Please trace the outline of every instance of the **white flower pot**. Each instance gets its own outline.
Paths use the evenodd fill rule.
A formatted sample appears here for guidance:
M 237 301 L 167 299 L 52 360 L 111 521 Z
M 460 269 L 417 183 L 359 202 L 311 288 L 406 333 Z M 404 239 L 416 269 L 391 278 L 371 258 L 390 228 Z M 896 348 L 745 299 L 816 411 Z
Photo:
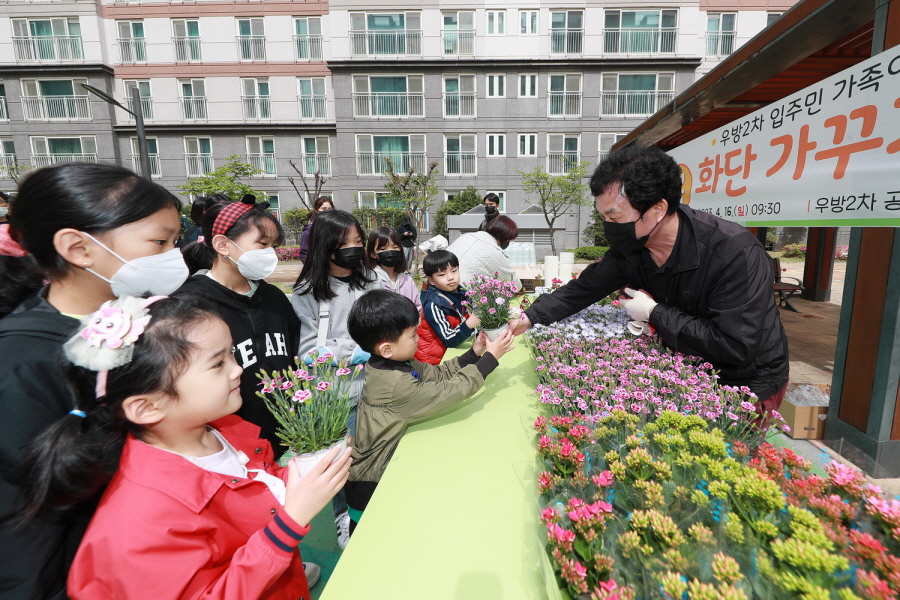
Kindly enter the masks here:
M 492 341 L 496 340 L 508 327 L 505 325 L 499 328 L 489 329 L 483 329 L 487 335 L 489 340 Z
M 347 437 L 329 447 L 315 452 L 296 455 L 290 459 L 290 463 L 294 464 L 301 478 L 308 474 L 313 467 L 324 458 L 327 453 L 336 446 L 340 446 L 341 449 L 339 455 L 344 452 L 347 447 Z

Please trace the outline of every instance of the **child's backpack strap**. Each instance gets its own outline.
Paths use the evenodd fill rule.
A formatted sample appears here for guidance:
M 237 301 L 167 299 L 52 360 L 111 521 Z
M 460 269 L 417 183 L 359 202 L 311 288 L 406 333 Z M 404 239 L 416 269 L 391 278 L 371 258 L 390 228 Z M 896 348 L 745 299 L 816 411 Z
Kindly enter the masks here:
M 326 300 L 319 302 L 319 307 L 318 330 L 316 343 L 316 347 L 324 347 L 326 341 L 330 323 L 330 301 Z

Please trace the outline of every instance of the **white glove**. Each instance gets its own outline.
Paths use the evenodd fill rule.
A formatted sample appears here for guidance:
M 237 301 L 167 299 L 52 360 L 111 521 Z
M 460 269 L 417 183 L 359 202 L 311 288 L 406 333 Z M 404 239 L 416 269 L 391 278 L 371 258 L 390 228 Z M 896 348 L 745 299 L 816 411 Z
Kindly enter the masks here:
M 648 335 L 652 335 L 652 330 L 647 322 L 635 321 L 630 321 L 627 325 L 627 329 L 629 333 L 635 336 Z
M 629 288 L 625 288 L 624 292 L 632 298 L 620 300 L 621 304 L 632 319 L 636 321 L 645 322 L 649 322 L 650 313 L 657 304 L 650 295 L 642 291 Z

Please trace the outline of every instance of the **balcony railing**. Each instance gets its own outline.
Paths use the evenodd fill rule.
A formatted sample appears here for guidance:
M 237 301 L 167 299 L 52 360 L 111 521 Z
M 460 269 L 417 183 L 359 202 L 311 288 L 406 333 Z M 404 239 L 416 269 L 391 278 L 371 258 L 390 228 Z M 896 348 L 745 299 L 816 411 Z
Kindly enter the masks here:
M 579 153 L 576 151 L 557 151 L 555 152 L 548 152 L 548 163 L 547 170 L 549 174 L 564 174 L 579 163 Z
M 120 58 L 122 63 L 147 63 L 145 38 L 119 38 L 118 42 L 120 53 Z
M 78 154 L 31 154 L 30 163 L 33 167 L 38 168 L 49 166 L 54 164 L 74 162 L 97 162 L 97 153 L 91 153 L 87 154 L 82 153 Z
M 205 175 L 214 170 L 212 154 L 199 153 L 186 153 L 185 158 L 187 174 L 190 177 L 196 177 Z
M 148 156 L 150 167 L 151 177 L 156 178 L 161 177 L 161 166 L 160 159 L 158 154 L 150 154 Z M 136 173 L 140 173 L 140 156 L 133 153 L 131 157 L 132 169 Z
M 140 97 L 140 103 L 141 113 L 144 121 L 151 121 L 154 119 L 152 98 L 148 97 Z M 127 108 L 133 112 L 137 113 L 132 97 L 126 98 Z M 135 117 L 131 113 L 126 113 L 128 121 L 134 121 Z
M 470 30 L 442 30 L 443 53 L 446 55 L 465 56 L 474 56 L 475 42 L 475 32 Z
M 193 96 L 191 97 L 179 97 L 179 101 L 181 106 L 183 120 L 192 121 L 204 120 L 208 119 L 207 112 L 206 96 Z
M 17 62 L 43 63 L 48 62 L 65 62 L 82 61 L 84 56 L 81 36 L 13 36 L 13 41 L 15 58 Z
M 730 55 L 734 50 L 735 32 L 731 31 L 723 32 L 706 32 L 706 56 L 711 57 L 724 57 Z
M 317 172 L 324 176 L 331 176 L 331 166 L 330 155 L 327 153 L 304 153 L 301 158 L 303 167 L 304 175 L 308 176 L 312 176 Z
M 551 54 L 557 54 L 580 55 L 583 53 L 583 38 L 584 34 L 583 29 L 560 28 L 558 29 L 551 29 Z
M 15 154 L 0 154 L 0 178 L 12 178 L 12 173 L 16 172 L 17 159 Z
M 319 35 L 293 35 L 294 43 L 295 59 L 299 61 L 321 61 L 323 58 L 323 36 Z
M 395 172 L 405 172 L 412 168 L 420 173 L 425 171 L 426 163 L 426 157 L 424 152 L 410 152 L 397 151 L 393 152 L 360 152 L 356 153 L 357 161 L 357 175 L 382 175 L 387 168 L 386 159 L 390 159 L 393 163 Z
M 604 54 L 675 54 L 677 32 L 677 28 L 605 28 L 604 33 Z
M 265 40 L 265 36 L 254 36 L 237 36 L 237 40 L 239 49 L 239 59 L 243 61 L 262 61 L 266 60 Z
M 327 120 L 327 115 L 326 106 L 327 100 L 325 96 L 312 96 L 300 95 L 298 97 L 299 115 L 301 120 Z
M 551 92 L 549 94 L 550 117 L 558 118 L 581 117 L 582 97 L 581 92 Z
M 24 108 L 25 119 L 31 121 L 90 121 L 92 117 L 89 98 L 85 96 L 22 96 Z
M 639 91 L 601 92 L 601 115 L 636 116 L 648 116 L 654 114 L 674 98 L 674 91 Z
M 264 120 L 271 119 L 271 104 L 269 96 L 242 96 L 243 114 L 245 119 L 250 120 Z
M 474 92 L 463 92 L 457 93 L 449 92 L 444 94 L 444 116 L 448 118 L 452 118 L 475 117 L 475 112 L 476 98 Z
M 354 108 L 354 118 L 373 118 L 424 117 L 424 93 L 404 93 L 378 92 L 365 94 L 353 94 Z
M 275 155 L 272 153 L 252 154 L 248 153 L 246 156 L 247 158 L 247 162 L 253 166 L 253 168 L 263 172 L 255 174 L 256 176 L 263 177 L 274 177 L 276 174 L 276 166 Z
M 6 100 L 5 96 L 0 96 L 0 121 L 5 121 L 9 120 L 9 114 Z
M 475 152 L 445 152 L 445 171 L 446 175 L 475 175 L 476 171 L 476 156 Z
M 422 30 L 395 30 L 393 31 L 359 31 L 351 32 L 351 51 L 353 56 L 384 55 L 419 56 L 421 52 Z
M 173 41 L 175 50 L 175 62 L 198 62 L 202 60 L 201 47 L 201 38 L 195 36 L 191 37 L 173 37 Z

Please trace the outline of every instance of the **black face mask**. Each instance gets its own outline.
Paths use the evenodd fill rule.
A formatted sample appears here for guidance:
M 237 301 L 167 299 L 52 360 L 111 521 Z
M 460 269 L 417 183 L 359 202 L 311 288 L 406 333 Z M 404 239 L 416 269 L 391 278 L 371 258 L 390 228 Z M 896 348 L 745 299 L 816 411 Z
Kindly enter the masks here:
M 618 251 L 626 255 L 634 254 L 644 247 L 648 240 L 651 234 L 659 223 L 654 226 L 653 230 L 645 236 L 637 239 L 635 229 L 637 221 L 622 223 L 607 221 L 602 222 L 605 235 L 610 248 Z M 643 215 L 638 219 L 643 219 Z
M 353 270 L 360 264 L 364 255 L 364 248 L 360 246 L 337 249 L 334 252 L 334 256 L 331 260 L 334 264 L 341 268 Z
M 394 267 L 400 264 L 402 255 L 401 251 L 393 250 L 378 252 L 376 254 L 378 264 L 389 267 Z
M 485 205 L 485 210 L 486 214 L 490 215 L 495 213 L 496 212 L 496 208 L 492 205 Z

